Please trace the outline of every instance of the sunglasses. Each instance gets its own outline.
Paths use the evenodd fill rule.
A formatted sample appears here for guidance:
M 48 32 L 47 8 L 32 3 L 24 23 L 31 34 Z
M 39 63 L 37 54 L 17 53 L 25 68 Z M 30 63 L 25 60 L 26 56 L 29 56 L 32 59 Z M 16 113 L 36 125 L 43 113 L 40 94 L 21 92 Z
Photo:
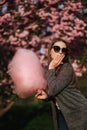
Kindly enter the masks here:
M 68 49 L 66 48 L 61 48 L 58 46 L 53 46 L 54 51 L 57 53 L 61 50 L 63 54 L 64 52 L 64 54 L 67 53 Z

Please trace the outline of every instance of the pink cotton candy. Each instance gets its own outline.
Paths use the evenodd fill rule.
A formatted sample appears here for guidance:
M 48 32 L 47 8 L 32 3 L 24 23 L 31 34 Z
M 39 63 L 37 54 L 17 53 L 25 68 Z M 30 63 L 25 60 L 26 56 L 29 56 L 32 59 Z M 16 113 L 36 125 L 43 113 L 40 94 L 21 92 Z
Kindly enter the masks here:
M 13 81 L 15 86 L 14 85 L 14 90 L 19 97 L 22 98 L 26 98 L 32 95 L 36 92 L 37 89 L 45 89 L 47 85 L 47 83 L 44 75 L 44 71 L 38 58 L 34 52 L 30 50 L 26 49 L 21 49 L 23 48 L 19 49 L 18 50 L 15 54 L 12 60 L 8 66 L 9 71 L 8 71 Z

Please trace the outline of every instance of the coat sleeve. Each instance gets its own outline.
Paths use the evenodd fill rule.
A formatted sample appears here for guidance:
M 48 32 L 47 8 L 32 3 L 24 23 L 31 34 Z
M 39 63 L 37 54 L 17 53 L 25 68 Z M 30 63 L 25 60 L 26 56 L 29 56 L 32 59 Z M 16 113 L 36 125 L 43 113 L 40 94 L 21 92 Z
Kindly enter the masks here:
M 58 94 L 62 91 L 65 89 L 63 88 L 66 88 L 72 80 L 73 71 L 72 67 L 69 63 L 65 63 L 62 67 L 60 71 L 58 73 L 56 77 L 55 74 L 55 70 L 53 69 L 48 70 L 47 75 L 48 89 L 47 91 L 49 96 L 54 96 Z

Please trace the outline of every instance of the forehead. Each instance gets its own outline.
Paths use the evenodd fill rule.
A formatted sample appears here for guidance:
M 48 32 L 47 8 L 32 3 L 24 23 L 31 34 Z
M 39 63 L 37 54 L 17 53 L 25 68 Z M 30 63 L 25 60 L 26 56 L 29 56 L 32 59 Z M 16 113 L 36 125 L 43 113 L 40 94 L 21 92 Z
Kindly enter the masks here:
M 62 47 L 66 48 L 66 44 L 62 41 L 58 41 L 53 44 L 60 47 Z

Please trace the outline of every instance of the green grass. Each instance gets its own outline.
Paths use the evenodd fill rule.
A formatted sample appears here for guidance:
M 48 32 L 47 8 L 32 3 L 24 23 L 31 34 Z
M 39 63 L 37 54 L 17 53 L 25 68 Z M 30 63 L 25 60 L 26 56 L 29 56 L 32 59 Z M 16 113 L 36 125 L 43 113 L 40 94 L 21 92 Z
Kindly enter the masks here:
M 32 98 L 17 101 L 13 107 L 0 119 L 0 130 L 52 130 L 54 129 L 53 124 L 52 114 L 51 107 L 49 102 L 45 102 L 36 100 L 35 99 L 31 97 Z M 78 85 L 83 94 L 87 97 L 87 74 L 84 74 L 84 76 L 80 78 L 78 78 Z
M 40 101 L 34 100 L 33 98 L 31 99 L 23 100 L 19 100 L 12 108 L 9 112 L 4 115 L 0 120 L 0 130 L 53 130 L 53 121 L 52 117 L 51 108 L 49 103 L 47 103 Z

